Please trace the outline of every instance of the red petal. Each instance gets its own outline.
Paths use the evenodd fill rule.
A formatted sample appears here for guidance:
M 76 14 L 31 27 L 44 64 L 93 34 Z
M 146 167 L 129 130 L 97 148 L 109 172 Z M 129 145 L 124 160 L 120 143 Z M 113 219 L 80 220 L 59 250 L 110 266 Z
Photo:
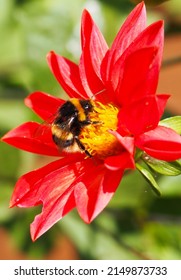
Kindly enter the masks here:
M 114 171 L 122 169 L 134 169 L 135 167 L 134 160 L 133 156 L 128 153 L 124 151 L 119 155 L 115 156 L 111 156 L 106 159 L 105 162 L 105 166 L 110 170 Z
M 86 223 L 90 223 L 106 206 L 109 202 L 114 194 L 118 186 L 123 174 L 123 170 L 115 171 L 111 171 L 107 169 L 102 165 L 97 166 L 95 165 L 89 168 L 89 172 L 82 176 L 80 180 L 76 184 L 74 192 L 77 209 L 81 217 Z M 93 174 L 94 176 L 90 175 Z
M 113 135 L 117 138 L 117 139 L 127 152 L 131 154 L 132 156 L 134 152 L 134 141 L 133 137 L 124 137 L 120 135 L 117 131 L 108 131 Z
M 45 93 L 37 91 L 29 95 L 25 100 L 25 105 L 30 108 L 38 115 L 44 120 L 48 120 L 50 118 L 56 113 L 58 109 L 65 101 L 61 99 L 57 98 Z
M 166 127 L 160 126 L 158 126 L 158 127 L 141 135 L 136 139 L 135 144 L 137 147 L 144 151 L 151 156 L 158 159 L 168 161 L 173 161 L 178 159 L 181 158 L 181 136 L 171 129 Z
M 118 115 L 118 131 L 123 135 L 128 133 L 129 134 L 138 135 L 143 133 L 146 131 L 153 129 L 157 126 L 165 107 L 167 101 L 169 97 L 168 95 L 153 95 L 151 96 L 147 96 L 141 99 L 134 102 L 127 106 L 124 106 L 120 111 Z
M 43 202 L 40 198 L 41 196 L 40 186 L 45 183 L 44 182 L 44 178 L 50 174 L 54 174 L 54 171 L 58 170 L 71 162 L 76 159 L 71 157 L 68 159 L 69 158 L 64 158 L 53 162 L 43 167 L 28 173 L 19 178 L 18 182 L 16 184 L 10 203 L 10 207 L 18 206 L 19 207 L 30 207 L 35 206 Z
M 35 122 L 27 122 L 10 131 L 2 137 L 2 141 L 3 141 L 15 147 L 29 152 L 46 155 L 56 156 L 60 156 L 60 153 L 57 148 L 52 139 L 52 136 L 50 128 L 46 127 Z
M 48 63 L 51 70 L 58 81 L 62 87 L 70 97 L 81 98 L 87 98 L 87 95 L 84 90 L 82 86 L 82 82 L 80 78 L 78 66 L 76 64 L 65 58 L 56 54 L 52 51 L 47 55 L 47 57 Z
M 121 72 L 122 80 L 118 75 L 117 79 L 119 82 L 117 89 L 117 97 L 119 102 L 122 106 L 127 105 L 137 99 L 150 94 L 150 87 L 148 87 L 148 83 L 150 78 L 150 68 L 156 56 L 158 51 L 158 47 L 151 47 L 149 48 L 143 48 L 136 51 L 127 57 L 122 68 Z M 120 62 L 114 68 L 116 72 L 115 77 L 119 73 L 120 76 Z M 152 83 L 152 80 L 149 82 Z
M 42 210 L 42 213 L 36 216 L 33 222 L 30 226 L 30 231 L 32 240 L 34 241 L 37 239 L 48 230 L 57 222 L 61 219 L 75 207 L 75 202 L 73 194 L 73 189 L 71 188 L 61 195 L 61 197 L 56 200 L 52 200 L 50 204 L 44 206 Z
M 114 131 L 110 131 L 110 133 L 114 135 L 118 140 L 123 147 L 123 150 L 119 155 L 115 156 L 111 156 L 105 159 L 105 165 L 108 169 L 112 170 L 125 169 L 129 168 L 133 169 L 135 168 L 134 157 L 134 138 L 132 137 L 122 137 L 118 132 Z
M 100 66 L 105 55 L 108 49 L 107 43 L 106 42 L 102 34 L 92 19 L 89 13 L 85 10 L 82 16 L 81 36 L 82 40 L 82 50 L 84 51 L 85 47 L 88 51 L 88 56 L 87 60 L 89 63 L 90 61 L 93 68 L 94 72 L 97 76 L 100 80 L 101 79 L 100 68 Z
M 126 20 L 122 26 L 115 39 L 108 54 L 107 55 L 103 64 L 102 72 L 102 76 L 104 80 L 109 80 L 109 72 L 112 67 L 119 58 L 128 47 L 141 32 L 145 29 L 146 25 L 146 12 L 144 3 L 143 2 L 139 4 L 138 4 L 129 15 Z
M 89 54 L 87 49 L 84 49 L 84 51 L 81 56 L 80 60 L 79 69 L 82 82 L 82 84 L 86 92 L 88 97 L 91 98 L 95 95 L 98 94 L 96 99 L 98 100 L 100 98 L 99 91 L 100 93 L 104 90 L 104 86 L 102 82 L 98 78 L 95 74 L 94 70 L 93 70 L 92 66 L 88 60 Z
M 89 97 L 99 92 L 105 88 L 101 80 L 100 67 L 103 59 L 108 49 L 108 47 L 105 41 L 103 36 L 91 17 L 89 13 L 85 9 L 82 16 L 81 36 L 82 42 L 82 53 L 79 66 L 81 80 L 84 87 Z
M 154 48 L 158 49 L 157 54 L 152 55 L 154 58 L 151 65 L 149 63 L 149 58 L 146 62 L 149 67 L 147 77 L 147 79 L 141 92 L 141 95 L 151 94 L 155 94 L 157 85 L 160 66 L 162 57 L 163 45 L 163 22 L 159 21 L 151 25 L 142 32 L 135 40 L 126 50 L 116 63 L 115 63 L 111 69 L 109 79 L 109 88 L 115 91 L 117 90 L 117 96 L 119 104 L 125 104 L 124 100 L 128 89 L 130 92 L 130 86 L 126 87 L 128 85 L 124 83 L 124 92 L 121 92 L 121 83 L 125 78 L 124 73 L 124 69 L 127 59 L 129 59 L 129 56 L 139 50 L 142 50 L 148 48 Z M 136 62 L 136 55 L 134 58 L 136 64 L 139 64 L 142 60 L 141 56 L 143 53 L 143 59 L 145 59 L 146 52 L 137 52 L 138 56 Z M 131 76 L 133 72 L 130 67 L 130 61 L 128 62 L 130 73 L 126 72 L 126 79 L 128 75 L 130 80 L 129 85 L 132 81 L 132 76 Z M 139 79 L 140 72 L 136 73 L 133 81 L 135 81 L 137 77 Z M 145 71 L 144 69 L 143 74 L 146 70 L 146 66 L 144 66 Z M 143 90 L 146 89 L 146 92 Z M 126 100 L 127 103 L 127 97 Z
M 41 168 L 26 174 L 19 179 L 16 185 L 11 201 L 11 206 L 28 207 L 34 206 L 43 203 L 42 213 L 37 216 L 34 221 L 31 225 L 31 235 L 33 240 L 37 239 L 41 235 L 46 231 L 66 214 L 75 207 L 74 196 L 73 198 L 74 182 L 81 173 L 82 171 L 82 162 L 75 162 L 79 159 L 75 156 L 69 157 L 51 163 Z

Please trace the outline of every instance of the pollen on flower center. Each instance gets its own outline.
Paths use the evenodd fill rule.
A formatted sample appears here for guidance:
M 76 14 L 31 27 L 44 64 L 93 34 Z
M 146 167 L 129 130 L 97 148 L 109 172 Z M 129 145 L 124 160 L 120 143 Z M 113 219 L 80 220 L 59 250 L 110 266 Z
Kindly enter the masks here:
M 105 105 L 100 102 L 95 101 L 91 101 L 93 107 L 93 111 L 89 113 L 89 118 L 92 123 L 84 127 L 81 132 L 80 137 L 81 142 L 84 146 L 87 151 L 93 156 L 96 156 L 103 160 L 105 157 L 117 154 L 120 150 L 120 145 L 116 137 L 111 134 L 108 130 L 116 130 L 118 121 L 117 116 L 118 112 L 118 108 L 111 104 L 107 104 Z

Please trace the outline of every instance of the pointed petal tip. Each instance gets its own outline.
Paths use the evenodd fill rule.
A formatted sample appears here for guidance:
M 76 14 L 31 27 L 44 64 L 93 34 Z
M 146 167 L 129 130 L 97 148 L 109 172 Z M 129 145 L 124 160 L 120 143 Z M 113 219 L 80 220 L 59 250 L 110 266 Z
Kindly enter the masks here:
M 90 14 L 88 10 L 86 9 L 84 9 L 82 13 L 82 17 L 86 16 L 90 16 Z
M 136 5 L 135 9 L 142 10 L 144 9 L 146 12 L 146 9 L 145 2 L 143 1 L 141 2 L 140 3 Z
M 30 230 L 30 234 L 32 242 L 34 242 L 40 237 L 38 236 L 37 236 L 32 233 L 31 234 L 31 230 Z
M 87 215 L 80 215 L 80 212 L 79 215 L 80 217 L 84 223 L 88 225 L 92 223 L 97 216 L 98 214 L 99 216 L 99 213 L 95 215 L 93 211 L 92 215 L 88 215 L 88 213 L 85 214 Z
M 94 25 L 94 22 L 90 12 L 86 9 L 84 9 L 82 13 L 81 21 L 81 25 L 83 25 L 84 24 L 86 20 L 91 20 Z
M 10 131 L 8 131 L 1 137 L 0 138 L 0 142 L 6 142 L 4 143 L 8 142 L 6 140 L 8 137 Z
M 85 224 L 89 225 L 94 219 L 95 218 L 86 216 L 86 220 L 84 217 L 81 217 L 81 218 Z
M 28 108 L 32 109 L 33 103 L 32 105 L 32 101 L 36 95 L 40 93 L 41 92 L 36 91 L 31 93 L 24 99 L 24 103 Z
M 35 223 L 37 216 L 36 216 L 34 220 L 30 225 L 30 235 L 33 242 L 35 242 L 44 232 L 37 231 L 39 230 L 35 227 Z
M 52 50 L 48 52 L 46 56 L 48 58 L 52 55 L 54 55 L 56 53 Z
M 30 94 L 24 99 L 24 102 L 25 106 L 31 109 L 32 109 L 32 105 L 33 106 L 31 98 L 34 94 L 34 93 Z
M 8 143 L 7 139 L 9 138 L 8 134 L 9 136 L 9 132 L 8 131 L 5 135 L 0 138 L 0 141 L 6 143 Z
M 9 203 L 9 208 L 17 207 L 21 207 L 20 199 L 19 198 L 15 198 L 13 194 L 12 195 L 12 196 Z
M 11 201 L 10 200 L 9 207 L 10 208 L 12 208 L 16 206 L 15 202 Z
M 158 20 L 155 24 L 159 26 L 161 28 L 165 27 L 164 26 L 164 20 Z
M 0 138 L 0 142 L 6 142 L 4 141 L 5 135 Z
M 51 63 L 52 59 L 56 57 L 56 53 L 52 50 L 48 52 L 46 56 L 46 60 L 47 60 L 49 66 L 51 66 Z M 51 67 L 50 68 L 51 70 Z
M 154 28 L 160 30 L 162 30 L 164 27 L 164 20 L 159 20 L 155 22 L 154 22 L 150 25 L 148 26 L 148 30 L 150 28 Z

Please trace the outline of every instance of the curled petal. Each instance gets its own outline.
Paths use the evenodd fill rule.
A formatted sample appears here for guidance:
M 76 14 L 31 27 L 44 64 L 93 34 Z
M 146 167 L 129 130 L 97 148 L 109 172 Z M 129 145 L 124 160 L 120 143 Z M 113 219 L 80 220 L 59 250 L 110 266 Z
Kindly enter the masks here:
M 61 99 L 42 92 L 36 91 L 38 92 L 34 92 L 27 97 L 25 99 L 25 105 L 30 108 L 38 115 L 44 120 L 47 121 L 53 116 L 54 116 L 58 109 L 65 101 Z
M 145 29 L 146 25 L 146 11 L 144 3 L 143 2 L 138 5 L 135 8 L 129 15 L 122 26 L 115 39 L 111 47 L 109 52 L 106 55 L 104 61 L 102 65 L 102 77 L 104 81 L 110 80 L 109 79 L 109 73 L 111 69 L 115 63 L 123 53 L 139 34 Z
M 148 56 L 152 56 L 153 59 L 151 64 L 149 64 L 148 58 L 145 63 L 146 63 L 148 68 L 147 73 L 147 82 L 145 82 L 143 87 L 141 93 L 145 95 L 144 90 L 146 88 L 146 94 L 155 94 L 157 86 L 158 80 L 159 71 L 162 57 L 163 47 L 163 21 L 159 21 L 154 23 L 145 29 L 135 40 L 125 51 L 122 56 L 118 59 L 111 69 L 110 74 L 108 81 L 108 85 L 112 90 L 116 91 L 118 103 L 122 105 L 126 103 L 127 99 L 124 94 L 121 90 L 122 82 L 129 73 L 127 70 L 124 76 L 124 67 L 130 55 L 142 49 L 151 48 L 155 49 L 156 51 Z M 145 52 L 140 52 L 136 63 L 138 64 L 143 60 L 139 57 L 143 54 L 143 58 L 145 58 Z M 128 61 L 128 68 L 132 72 L 130 66 L 129 68 L 130 63 Z M 140 72 L 136 73 L 136 76 L 139 80 L 139 73 Z M 124 90 L 126 90 L 126 84 L 124 84 Z M 136 60 L 136 55 L 133 59 Z M 142 72 L 145 73 L 146 69 Z M 134 67 L 135 63 L 133 66 Z M 134 87 L 134 82 L 133 85 Z
M 150 94 L 150 87 L 148 86 L 148 82 L 150 78 L 150 70 L 153 62 L 156 56 L 158 51 L 158 47 L 148 47 L 146 48 L 142 48 L 134 52 L 128 56 L 124 63 L 123 67 L 120 70 L 120 63 L 117 63 L 114 68 L 117 74 L 121 72 L 122 80 L 118 76 L 119 82 L 116 90 L 117 94 L 117 98 L 122 106 L 126 105 L 135 100 Z M 152 80 L 149 82 L 152 83 Z
M 35 122 L 28 122 L 21 125 L 10 131 L 2 137 L 2 141 L 3 141 L 15 147 L 29 152 L 46 155 L 53 156 L 60 156 L 60 153 L 57 148 L 52 139 L 52 134 L 50 128 L 48 127 Z
M 114 131 L 110 131 L 110 133 L 114 135 L 118 140 L 123 148 L 122 152 L 119 155 L 111 156 L 105 159 L 105 165 L 108 169 L 113 170 L 117 170 L 121 169 L 123 170 L 129 168 L 133 169 L 135 168 L 134 155 L 134 138 L 132 137 L 122 137 L 118 132 Z
M 133 156 L 127 152 L 123 151 L 120 155 L 115 156 L 111 156 L 106 159 L 105 161 L 105 165 L 108 169 L 113 171 L 123 169 L 129 169 L 127 168 L 134 169 L 135 167 L 135 165 Z
M 128 16 L 125 21 L 117 35 L 110 49 L 110 50 L 113 54 L 112 63 L 116 62 L 123 53 L 129 46 L 134 40 L 146 27 L 146 11 L 145 7 L 144 2 L 142 2 L 136 6 Z
M 81 81 L 79 73 L 79 69 L 77 65 L 69 60 L 61 56 L 56 54 L 52 51 L 47 55 L 47 57 L 48 63 L 51 70 L 58 81 L 62 87 L 70 97 L 81 98 L 86 98 L 88 97 L 82 85 L 82 81 Z
M 150 95 L 152 96 L 147 96 L 128 105 L 129 106 L 124 106 L 120 111 L 118 115 L 118 130 L 122 135 L 127 134 L 139 135 L 149 130 L 153 129 L 157 126 L 165 107 L 167 101 L 169 97 L 169 95 Z
M 181 136 L 178 134 L 173 130 L 169 128 L 161 126 L 159 126 L 154 129 L 147 132 L 137 137 L 135 141 L 135 145 L 142 150 L 143 150 L 148 154 L 153 157 L 162 160 L 169 161 L 173 161 L 178 159 L 181 158 Z
M 111 199 L 117 188 L 121 179 L 123 174 L 123 170 L 115 171 L 111 171 L 107 169 L 102 165 L 92 167 L 89 171 L 91 173 L 83 175 L 80 181 L 76 184 L 74 192 L 77 209 L 81 217 L 86 223 L 90 223 L 106 206 Z M 93 177 L 89 175 L 94 173 Z

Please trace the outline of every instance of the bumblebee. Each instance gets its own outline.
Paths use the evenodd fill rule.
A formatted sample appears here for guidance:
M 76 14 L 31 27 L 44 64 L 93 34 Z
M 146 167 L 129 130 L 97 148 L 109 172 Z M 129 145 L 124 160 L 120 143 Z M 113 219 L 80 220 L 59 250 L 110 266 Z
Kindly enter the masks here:
M 91 157 L 90 153 L 86 150 L 80 139 L 80 135 L 83 127 L 93 124 L 97 123 L 90 120 L 89 115 L 93 110 L 93 105 L 91 100 L 80 100 L 75 98 L 71 98 L 70 100 L 65 102 L 58 110 L 57 115 L 51 127 L 52 135 L 53 140 L 58 147 L 62 150 L 69 152 L 84 152 L 87 156 Z

